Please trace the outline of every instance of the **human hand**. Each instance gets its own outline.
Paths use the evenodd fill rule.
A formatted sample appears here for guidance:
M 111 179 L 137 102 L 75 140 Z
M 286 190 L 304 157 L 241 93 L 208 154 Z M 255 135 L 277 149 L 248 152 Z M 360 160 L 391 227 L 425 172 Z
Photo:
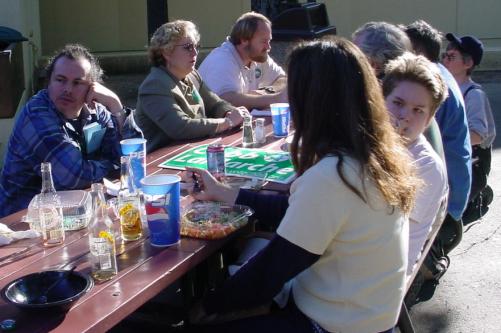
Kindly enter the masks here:
M 85 101 L 89 108 L 95 109 L 95 103 L 97 102 L 104 105 L 112 114 L 116 114 L 120 113 L 123 108 L 121 101 L 115 93 L 98 82 L 94 82 L 90 84 L 88 92 Z
M 404 137 L 407 127 L 406 121 L 402 119 L 394 118 L 393 121 L 394 121 L 393 124 L 396 131 L 400 136 Z
M 187 174 L 191 173 L 194 174 L 198 181 L 199 192 L 194 191 L 190 194 L 197 200 L 210 201 L 219 201 L 227 203 L 233 205 L 238 195 L 239 189 L 237 188 L 232 188 L 222 183 L 215 178 L 206 170 L 195 168 L 186 167 Z M 185 179 L 192 177 L 190 176 L 185 176 Z
M 242 117 L 243 117 L 247 115 L 251 115 L 250 114 L 249 110 L 245 107 L 244 106 L 240 106 L 236 108 L 238 112 L 239 112 Z
M 249 113 L 249 112 L 245 107 L 241 106 L 237 108 L 236 108 L 231 111 L 227 112 L 225 118 L 228 118 L 233 125 L 233 127 L 238 126 L 242 124 L 244 120 L 244 115 Z

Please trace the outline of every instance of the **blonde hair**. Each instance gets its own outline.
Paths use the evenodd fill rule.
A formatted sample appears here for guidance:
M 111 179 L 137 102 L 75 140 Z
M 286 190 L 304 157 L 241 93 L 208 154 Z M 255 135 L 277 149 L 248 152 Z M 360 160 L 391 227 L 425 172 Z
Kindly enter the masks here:
M 179 20 L 166 23 L 159 27 L 152 36 L 148 50 L 148 55 L 150 63 L 154 66 L 165 66 L 165 60 L 162 55 L 162 50 L 167 50 L 172 53 L 177 43 L 184 37 L 191 36 L 194 38 L 196 43 L 198 43 L 200 39 L 200 35 L 195 24 L 191 21 Z
M 253 36 L 257 30 L 259 22 L 263 22 L 271 27 L 271 22 L 268 18 L 261 14 L 254 12 L 248 12 L 239 17 L 233 26 L 229 38 L 230 42 L 234 45 L 238 45 L 244 40 L 250 40 Z
M 383 93 L 386 98 L 390 94 L 400 82 L 405 81 L 413 82 L 422 86 L 430 93 L 432 100 L 432 105 L 431 116 L 433 116 L 441 104 L 446 98 L 448 94 L 448 89 L 436 65 L 423 56 L 410 53 L 404 53 L 403 55 L 389 62 L 385 68 L 385 76 L 383 82 Z

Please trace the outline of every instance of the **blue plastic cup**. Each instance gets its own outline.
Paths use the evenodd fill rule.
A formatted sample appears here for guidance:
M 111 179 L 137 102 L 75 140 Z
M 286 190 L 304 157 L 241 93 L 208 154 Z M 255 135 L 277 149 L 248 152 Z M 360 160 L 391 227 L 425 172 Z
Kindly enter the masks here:
M 179 242 L 180 238 L 180 177 L 176 175 L 153 175 L 145 177 L 141 180 L 142 186 L 142 190 L 144 194 L 146 215 L 150 234 L 150 242 L 152 246 L 163 247 L 173 245 Z
M 130 155 L 130 166 L 132 170 L 133 181 L 136 188 L 141 188 L 141 184 L 140 180 L 144 178 L 146 174 L 146 139 L 140 138 L 135 138 L 131 139 L 127 139 L 120 141 L 122 155 Z
M 274 103 L 270 105 L 271 113 L 272 117 L 273 131 L 275 137 L 284 137 L 288 136 L 289 132 L 290 122 L 290 118 L 289 103 Z

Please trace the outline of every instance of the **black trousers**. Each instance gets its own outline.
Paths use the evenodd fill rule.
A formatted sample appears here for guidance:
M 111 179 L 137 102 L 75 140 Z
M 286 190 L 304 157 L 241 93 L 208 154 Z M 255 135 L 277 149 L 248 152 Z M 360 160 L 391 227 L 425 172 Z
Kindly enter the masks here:
M 474 145 L 476 146 L 472 146 L 472 182 L 469 199 L 468 201 L 469 203 L 475 200 L 483 189 L 487 186 L 487 178 L 490 172 L 491 168 L 491 147 L 486 148 L 482 148 L 478 145 Z
M 311 320 L 298 309 L 291 294 L 287 306 L 283 309 L 277 310 L 271 314 L 247 318 L 215 325 L 192 326 L 188 332 L 207 333 L 236 332 L 244 333 L 267 332 L 307 333 L 329 333 L 320 327 L 313 324 Z M 379 333 L 394 333 L 394 327 Z

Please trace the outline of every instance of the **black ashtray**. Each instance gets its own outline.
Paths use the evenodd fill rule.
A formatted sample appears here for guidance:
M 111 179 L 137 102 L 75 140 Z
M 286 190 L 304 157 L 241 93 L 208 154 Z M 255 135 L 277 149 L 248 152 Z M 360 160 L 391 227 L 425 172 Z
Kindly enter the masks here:
M 51 309 L 68 310 L 73 302 L 78 299 L 92 288 L 94 284 L 93 279 L 88 275 L 74 271 L 60 270 L 51 270 L 30 274 L 19 278 L 11 282 L 2 289 L 2 297 L 8 302 L 24 309 Z

